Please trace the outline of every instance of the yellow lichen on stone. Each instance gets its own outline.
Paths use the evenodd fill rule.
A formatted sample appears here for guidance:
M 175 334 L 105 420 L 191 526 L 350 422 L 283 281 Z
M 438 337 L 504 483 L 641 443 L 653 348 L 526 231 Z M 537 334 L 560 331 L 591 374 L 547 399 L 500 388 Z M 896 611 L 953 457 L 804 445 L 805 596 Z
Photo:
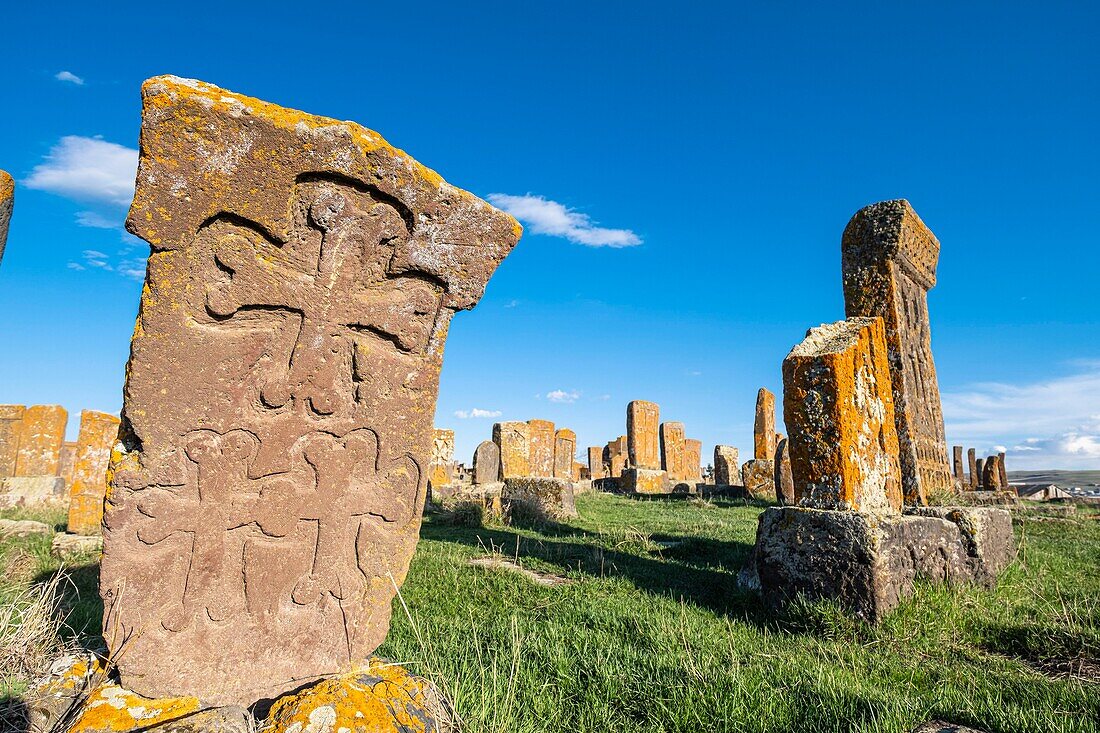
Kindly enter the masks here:
M 80 715 L 66 733 L 99 733 L 133 731 L 142 730 L 192 714 L 200 709 L 200 703 L 196 698 L 188 697 L 149 699 L 129 691 L 116 684 L 108 683 L 97 688 L 88 698 L 82 707 Z
M 7 171 L 0 170 L 0 203 L 2 203 L 13 197 L 14 192 L 14 181 L 11 175 L 6 172 Z
M 324 680 L 301 692 L 281 698 L 275 702 L 269 713 L 266 733 L 411 733 L 452 730 L 451 713 L 432 684 L 399 666 L 373 658 L 365 669 L 360 671 Z

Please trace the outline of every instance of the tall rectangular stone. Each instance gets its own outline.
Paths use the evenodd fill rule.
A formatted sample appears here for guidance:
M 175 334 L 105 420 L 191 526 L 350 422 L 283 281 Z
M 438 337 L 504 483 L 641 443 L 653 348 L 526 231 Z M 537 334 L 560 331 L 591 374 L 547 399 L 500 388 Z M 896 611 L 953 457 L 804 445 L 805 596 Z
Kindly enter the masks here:
M 2 260 L 8 235 L 10 222 L 13 211 L 14 201 L 14 179 L 6 171 L 0 170 L 0 260 Z
M 64 441 L 62 445 L 60 453 L 58 476 L 64 480 L 66 487 L 71 486 L 75 467 L 76 456 L 78 445 L 77 441 Z
M 386 636 L 393 598 L 406 575 L 417 541 L 433 448 L 433 419 L 448 328 L 454 312 L 474 307 L 493 271 L 515 244 L 521 231 L 515 220 L 443 179 L 360 125 L 297 112 L 191 80 L 157 76 L 144 84 L 139 170 L 127 228 L 150 243 L 151 251 L 127 373 L 119 447 L 112 459 L 100 584 L 104 605 L 104 638 L 125 687 L 147 697 L 194 696 L 207 705 L 251 705 L 326 676 L 357 669 Z
M 857 212 L 848 224 L 842 238 L 842 260 L 846 313 L 850 317 L 879 317 L 884 318 L 899 444 L 903 494 L 908 505 L 926 505 L 928 495 L 953 489 L 941 404 L 931 345 L 927 292 L 935 285 L 940 243 L 905 199 L 876 203 Z
M 626 436 L 620 436 L 607 445 L 605 457 L 609 468 L 609 476 L 616 478 L 621 477 L 622 472 L 628 463 L 628 441 Z
M 433 439 L 429 473 L 429 481 L 431 486 L 436 489 L 452 484 L 454 480 L 454 462 L 455 440 L 454 431 L 450 429 L 437 429 L 433 429 Z
M 977 480 L 976 488 L 981 489 L 990 489 L 986 479 L 985 460 L 979 457 L 976 461 L 976 482 Z
M 685 436 L 685 428 L 683 422 L 665 422 L 660 425 L 660 448 L 661 466 L 667 473 L 671 481 L 683 481 L 687 479 Z
M 544 420 L 535 419 L 528 421 L 529 438 L 530 476 L 540 478 L 552 478 L 554 474 L 554 467 L 556 440 L 555 426 L 553 422 Z
M 775 431 L 775 395 L 765 388 L 760 388 L 757 396 L 754 426 L 754 458 L 761 460 L 773 460 L 778 436 Z
M 64 439 L 68 416 L 64 408 L 57 405 L 35 405 L 25 409 L 20 428 L 20 439 L 14 475 L 20 477 L 55 476 L 59 474 L 61 449 Z
M 980 483 L 980 472 L 978 471 L 976 457 L 976 449 L 970 447 L 967 451 L 967 456 L 969 473 L 968 478 L 968 484 L 971 489 L 975 489 L 979 487 Z
M 781 505 L 793 505 L 797 503 L 797 498 L 795 493 L 793 475 L 791 468 L 789 448 L 789 440 L 782 436 L 777 445 L 774 463 L 774 482 L 776 494 L 776 501 Z
M 630 467 L 652 470 L 660 470 L 659 434 L 659 408 L 657 404 L 648 401 L 636 400 L 629 403 L 627 407 L 627 434 L 629 461 Z
M 962 485 L 966 485 L 966 480 L 963 465 L 963 450 L 962 446 L 953 446 L 952 450 L 953 454 L 953 475 L 955 480 Z
M 510 478 L 523 478 L 530 475 L 530 440 L 528 423 L 519 421 L 506 421 L 494 424 L 493 431 L 493 440 L 500 450 L 501 474 L 500 481 Z
M 12 477 L 15 473 L 22 419 L 26 408 L 21 405 L 0 405 L 0 479 Z
M 881 318 L 852 318 L 811 329 L 804 340 L 790 352 L 783 362 L 784 398 L 784 420 L 790 433 L 789 450 L 796 498 L 801 506 L 878 513 L 897 513 L 902 505 L 898 459 L 898 445 L 884 326 Z
M 702 471 L 701 458 L 702 442 L 694 439 L 685 439 L 685 457 L 684 464 L 685 474 L 683 479 L 691 483 L 702 483 Z
M 604 462 L 604 447 L 594 446 L 587 449 L 589 476 L 593 480 L 605 478 L 608 473 L 606 465 Z
M 1007 470 L 1005 464 L 1006 452 L 999 452 L 997 457 L 998 459 L 997 464 L 1001 488 L 1007 488 L 1010 486 L 1007 475 Z
M 714 451 L 714 472 L 715 484 L 719 486 L 726 485 L 738 485 L 741 478 L 739 459 L 739 452 L 736 447 L 723 445 L 716 445 Z
M 558 429 L 555 435 L 554 470 L 554 477 L 573 481 L 575 456 L 576 450 L 576 433 L 569 429 Z
M 101 532 L 104 502 L 107 483 L 107 470 L 112 450 L 117 439 L 120 423 L 119 418 L 111 414 L 89 410 L 82 411 L 72 478 L 69 489 L 68 532 L 80 535 L 95 535 Z

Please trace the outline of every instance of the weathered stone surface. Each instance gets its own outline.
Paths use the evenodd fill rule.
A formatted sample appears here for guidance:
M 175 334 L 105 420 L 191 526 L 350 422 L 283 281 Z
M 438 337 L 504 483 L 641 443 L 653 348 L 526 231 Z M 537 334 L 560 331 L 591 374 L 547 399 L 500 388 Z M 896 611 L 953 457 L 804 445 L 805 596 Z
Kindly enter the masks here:
M 983 506 L 979 507 L 922 507 L 909 510 L 916 515 L 941 518 L 951 522 L 957 526 L 964 541 L 967 554 L 970 559 L 972 578 L 975 582 L 988 586 L 994 583 L 997 575 L 1015 559 L 1016 552 L 1011 515 L 1008 510 Z
M 771 500 L 776 496 L 776 489 L 774 477 L 775 473 L 775 465 L 773 460 L 753 459 L 744 463 L 741 468 L 741 484 L 752 499 Z
M 55 660 L 46 674 L 32 685 L 25 696 L 29 721 L 29 733 L 48 733 L 58 730 L 60 721 L 73 719 L 76 714 L 75 708 L 88 696 L 107 681 L 108 673 L 106 667 L 99 658 L 89 653 L 68 655 Z
M 609 475 L 614 478 L 620 477 L 629 460 L 629 453 L 627 436 L 620 436 L 609 443 L 606 448 L 605 459 L 609 467 Z
M 454 456 L 455 444 L 454 431 L 449 429 L 441 429 L 435 428 L 433 432 L 433 442 L 430 462 L 429 481 L 431 488 L 438 489 L 450 485 L 454 480 Z
M 883 320 L 879 318 L 852 318 L 808 330 L 807 337 L 788 354 L 783 363 L 784 395 L 784 420 L 791 435 L 789 445 L 795 490 L 799 505 L 827 509 L 850 509 L 868 512 L 897 512 L 902 504 L 898 459 L 898 445 Z
M 579 477 L 575 477 L 574 467 L 576 450 L 576 435 L 574 431 L 564 428 L 556 431 L 555 436 L 554 459 L 554 477 L 572 480 L 578 480 Z
M 53 533 L 53 528 L 45 523 L 32 520 L 15 520 L 0 518 L 0 538 L 11 537 L 27 537 L 41 535 L 48 535 Z
M 71 486 L 74 472 L 78 445 L 76 441 L 64 441 L 62 445 L 60 453 L 58 474 L 65 482 L 67 486 Z
M 739 452 L 735 447 L 723 445 L 716 445 L 714 452 L 714 466 L 715 484 L 719 486 L 728 485 L 737 485 L 741 477 L 740 471 Z
M 51 545 L 51 555 L 57 558 L 65 560 L 100 553 L 103 547 L 103 538 L 99 535 L 80 535 L 68 533 L 59 533 L 54 535 Z
M 956 522 L 937 516 L 888 515 L 820 510 L 798 507 L 767 508 L 760 518 L 751 568 L 744 576 L 747 585 L 759 588 L 765 604 L 774 607 L 787 603 L 796 596 L 833 600 L 866 620 L 877 621 L 913 591 L 914 581 L 990 584 L 1002 565 L 982 560 L 982 556 L 1004 557 L 1003 546 L 1012 544 L 1011 521 L 1004 510 L 986 509 L 962 511 L 1000 512 L 1005 516 L 984 518 L 981 523 L 987 531 L 974 534 L 990 549 L 977 550 Z
M 60 454 L 64 438 L 68 415 L 63 407 L 55 405 L 36 405 L 27 408 L 23 414 L 19 431 L 19 441 L 14 476 L 21 477 L 57 476 L 59 472 Z
M 107 480 L 106 475 L 111 453 L 118 436 L 119 418 L 107 413 L 86 410 L 82 413 L 72 480 L 69 485 L 69 496 L 68 531 L 76 534 L 89 535 L 100 534 Z
M 573 461 L 572 470 L 572 481 L 577 482 L 583 480 L 588 479 L 588 468 L 582 463 L 577 461 Z
M 41 505 L 63 504 L 66 499 L 65 480 L 58 476 L 33 476 L 31 477 L 13 477 L 0 480 L 0 508 L 27 507 Z
M 777 438 L 775 427 L 775 395 L 765 388 L 760 388 L 757 395 L 754 426 L 754 459 L 773 460 Z
M 501 469 L 500 480 L 511 478 L 520 478 L 528 476 L 530 472 L 530 442 L 529 429 L 527 423 L 518 421 L 508 421 L 494 424 L 493 431 L 493 440 L 500 450 Z
M 597 446 L 587 448 L 589 477 L 591 479 L 600 479 L 605 478 L 608 474 L 608 468 L 604 461 L 604 448 Z
M 702 441 L 694 439 L 685 439 L 685 460 L 684 465 L 685 471 L 684 480 L 693 483 L 698 483 L 702 482 L 702 466 L 701 461 Z
M 686 480 L 688 472 L 686 466 L 686 433 L 684 424 L 680 422 L 665 422 L 660 425 L 660 449 L 661 465 L 668 475 L 669 480 L 674 482 Z
M 2 260 L 8 235 L 14 204 L 14 181 L 11 175 L 0 169 L 0 260 Z
M 622 473 L 620 479 L 620 487 L 622 491 L 629 493 L 654 494 L 667 494 L 673 491 L 667 474 L 664 470 L 633 468 L 625 468 Z
M 962 485 L 966 484 L 965 474 L 963 464 L 963 446 L 952 446 L 952 460 L 953 476 L 956 482 Z
M 1006 452 L 999 452 L 997 457 L 998 459 L 997 464 L 1000 483 L 1000 487 L 1005 489 L 1009 488 L 1009 483 L 1007 475 L 1007 470 L 1005 464 Z
M 928 494 L 951 491 L 952 485 L 940 396 L 931 346 L 927 293 L 935 284 L 940 244 L 905 199 L 872 204 L 856 213 L 845 228 L 842 241 L 842 266 L 847 317 L 882 317 L 885 325 L 899 446 L 903 495 L 907 505 L 926 505 Z
M 991 455 L 986 458 L 983 465 L 983 484 L 986 489 L 991 490 L 998 490 L 1002 488 L 1001 479 L 1001 473 L 998 465 L 999 461 L 998 455 Z
M 277 700 L 269 712 L 265 733 L 331 733 L 335 731 L 350 733 L 450 733 L 458 730 L 457 719 L 450 705 L 435 686 L 426 679 L 412 674 L 400 666 L 373 658 L 364 669 L 332 679 L 325 679 L 304 690 Z
M 774 462 L 774 480 L 777 502 L 781 505 L 793 505 L 797 503 L 789 451 L 789 440 L 783 436 L 778 442 Z
M 554 476 L 554 462 L 556 442 L 554 422 L 536 419 L 528 421 L 529 441 L 529 477 L 551 478 Z
M 989 489 L 986 479 L 985 464 L 985 459 L 978 458 L 976 464 L 977 488 L 984 489 Z
M 629 403 L 627 407 L 627 443 L 629 460 L 628 465 L 633 468 L 660 470 L 661 466 L 659 446 L 659 408 L 657 404 L 648 401 L 636 400 Z
M 563 479 L 539 477 L 506 479 L 501 494 L 501 498 L 506 517 L 511 510 L 512 505 L 521 504 L 525 516 L 537 515 L 550 520 L 568 518 L 577 516 L 572 485 L 570 481 Z
M 980 483 L 980 474 L 977 469 L 976 454 L 976 449 L 970 447 L 967 452 L 968 468 L 968 484 L 971 489 L 977 489 Z
M 512 218 L 453 186 L 361 126 L 286 109 L 194 81 L 162 76 L 145 82 L 138 184 L 126 227 L 152 245 L 125 388 L 120 450 L 112 460 L 100 585 L 105 607 L 104 637 L 117 661 L 123 686 L 145 695 L 193 695 L 213 704 L 251 704 L 318 678 L 354 669 L 386 636 L 395 585 L 402 583 L 416 544 L 427 487 L 439 375 L 448 326 L 455 311 L 474 306 L 495 268 L 516 243 L 521 229 Z
M 473 458 L 473 483 L 477 485 L 495 483 L 500 480 L 501 463 L 500 458 L 500 449 L 494 441 L 484 441 L 476 448 Z
M 19 445 L 19 441 L 25 407 L 21 405 L 0 405 L 0 479 L 7 478 L 14 476 Z

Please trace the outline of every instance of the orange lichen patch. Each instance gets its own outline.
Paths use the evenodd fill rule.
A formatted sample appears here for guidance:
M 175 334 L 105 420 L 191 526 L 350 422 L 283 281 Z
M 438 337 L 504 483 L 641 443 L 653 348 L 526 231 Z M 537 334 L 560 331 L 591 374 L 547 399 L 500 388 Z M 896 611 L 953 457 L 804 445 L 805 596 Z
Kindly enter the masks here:
M 108 413 L 86 410 L 82 412 L 72 481 L 69 489 L 70 497 L 68 532 L 83 535 L 99 534 L 102 520 L 104 498 L 106 490 L 106 473 L 118 432 L 119 418 Z
M 530 472 L 530 431 L 527 423 L 518 421 L 508 421 L 494 424 L 493 431 L 493 440 L 500 450 L 501 473 L 500 479 L 527 477 Z
M 365 669 L 338 677 L 324 680 L 304 691 L 278 699 L 271 708 L 266 729 L 268 733 L 326 733 L 332 731 L 345 731 L 349 733 L 409 733 L 451 730 L 452 715 L 432 684 L 399 666 L 372 659 Z
M 16 458 L 15 475 L 20 477 L 57 476 L 60 465 L 60 454 L 63 442 L 67 420 L 67 412 L 63 407 L 55 405 L 35 405 L 26 409 L 22 418 L 20 432 L 20 443 Z
M 153 699 L 143 697 L 112 683 L 99 686 L 86 700 L 75 723 L 68 729 L 68 733 L 106 733 L 111 731 L 126 732 L 146 729 L 190 715 L 200 709 L 200 702 L 194 697 L 163 698 Z
M 0 170 L 0 204 L 1 204 L 12 198 L 14 194 L 14 181 L 11 175 L 6 172 L 7 171 Z
M 554 461 L 556 441 L 556 434 L 554 422 L 538 419 L 527 421 L 529 442 L 529 476 L 534 477 L 552 478 L 554 474 Z
M 803 506 L 871 512 L 898 512 L 902 503 L 898 444 L 884 326 L 881 318 L 853 318 L 811 330 L 804 341 L 794 348 L 783 362 L 785 423 L 792 433 L 789 445 L 796 497 Z

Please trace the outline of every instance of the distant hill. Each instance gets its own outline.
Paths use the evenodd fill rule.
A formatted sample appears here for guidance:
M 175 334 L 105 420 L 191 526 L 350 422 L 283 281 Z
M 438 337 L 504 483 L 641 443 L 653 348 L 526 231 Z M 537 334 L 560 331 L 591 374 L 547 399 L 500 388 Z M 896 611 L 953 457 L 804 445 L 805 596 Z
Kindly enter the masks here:
M 1009 471 L 1008 476 L 1011 484 L 1053 484 L 1065 489 L 1074 488 L 1100 490 L 1100 470 L 1072 471 L 1048 470 L 1050 471 Z

